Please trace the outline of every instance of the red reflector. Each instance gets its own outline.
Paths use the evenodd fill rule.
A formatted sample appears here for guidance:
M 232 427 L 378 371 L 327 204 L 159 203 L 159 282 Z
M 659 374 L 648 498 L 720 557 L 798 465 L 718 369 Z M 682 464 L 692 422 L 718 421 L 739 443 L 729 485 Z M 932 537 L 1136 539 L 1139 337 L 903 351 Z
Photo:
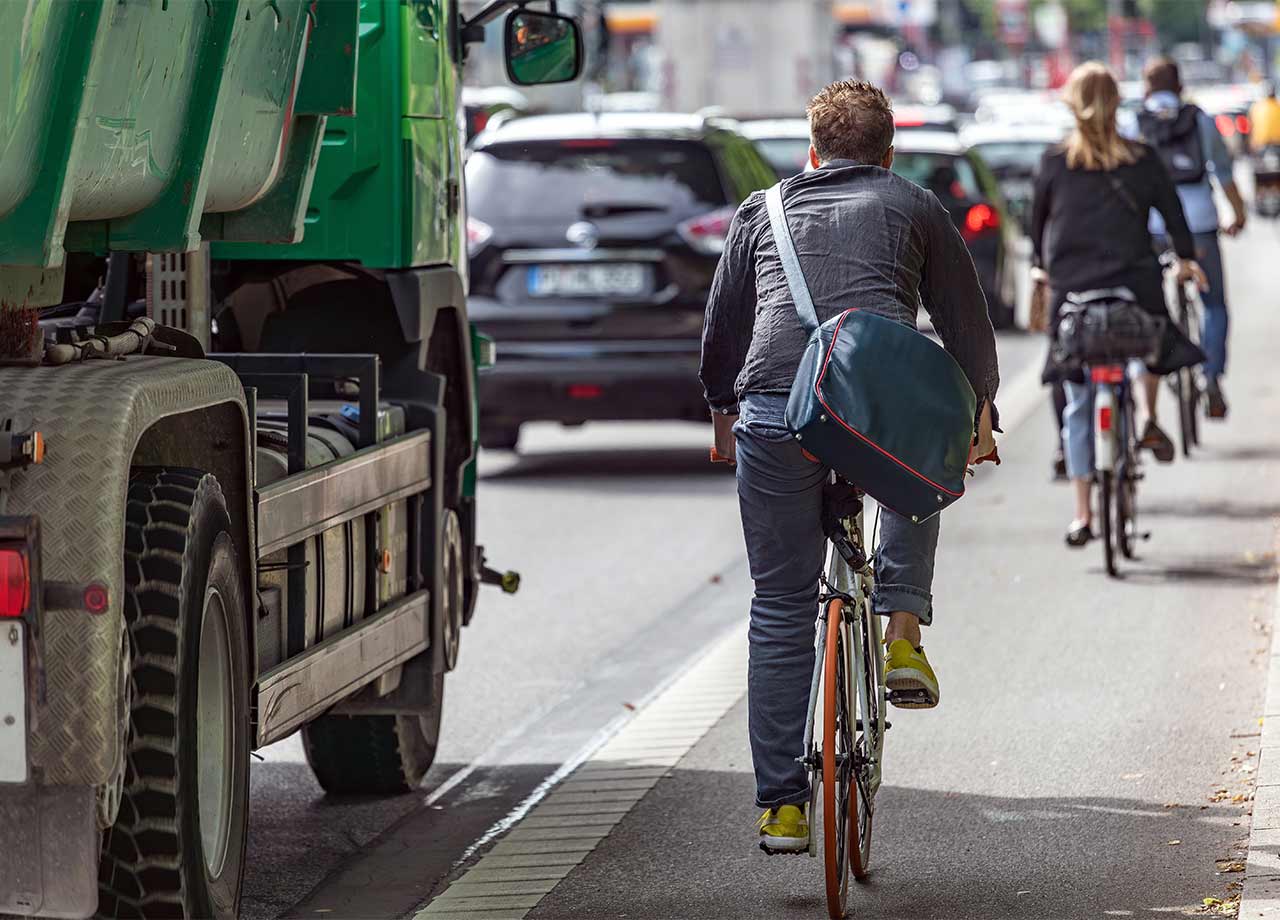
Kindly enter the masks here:
M 570 385 L 567 389 L 567 395 L 572 399 L 593 399 L 600 398 L 603 394 L 603 387 L 597 385 L 585 384 Z
M 107 588 L 100 584 L 91 584 L 84 589 L 83 603 L 86 610 L 93 614 L 100 614 L 106 612 L 109 606 L 109 594 Z
M 31 589 L 28 559 L 24 551 L 14 548 L 0 548 L 0 618 L 14 618 L 22 616 L 28 607 Z
M 1233 136 L 1235 132 L 1235 126 L 1231 117 L 1225 114 L 1221 114 L 1215 117 L 1215 124 L 1221 134 L 1225 137 Z
M 1091 368 L 1091 378 L 1094 383 L 1119 384 L 1123 382 L 1125 378 L 1125 368 L 1120 365 L 1105 365 Z
M 895 127 L 900 128 L 918 128 L 923 127 L 927 124 L 923 119 L 915 118 L 904 118 L 895 120 Z
M 1251 126 L 1248 116 L 1241 114 L 1236 116 L 1235 122 L 1238 133 L 1245 134 L 1249 133 Z
M 1101 406 L 1098 411 L 1098 429 L 1104 432 L 1109 432 L 1112 428 L 1112 408 L 1109 406 Z

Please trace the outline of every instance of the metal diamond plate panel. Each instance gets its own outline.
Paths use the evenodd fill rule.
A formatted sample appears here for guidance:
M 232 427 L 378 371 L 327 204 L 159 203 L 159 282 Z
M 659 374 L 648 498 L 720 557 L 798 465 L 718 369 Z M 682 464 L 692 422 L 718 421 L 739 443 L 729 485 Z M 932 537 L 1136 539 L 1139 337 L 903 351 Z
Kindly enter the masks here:
M 0 416 L 34 420 L 48 443 L 45 464 L 13 474 L 7 513 L 41 516 L 44 577 L 80 583 L 99 581 L 110 587 L 111 607 L 99 617 L 80 612 L 48 610 L 44 618 L 44 644 L 48 702 L 37 710 L 31 748 L 32 765 L 43 770 L 45 784 L 98 784 L 107 780 L 117 759 L 117 674 L 122 626 L 124 512 L 130 459 L 142 433 L 160 418 L 225 402 L 245 403 L 238 378 L 225 366 L 214 362 L 143 356 L 121 361 L 92 361 L 60 367 L 0 368 Z

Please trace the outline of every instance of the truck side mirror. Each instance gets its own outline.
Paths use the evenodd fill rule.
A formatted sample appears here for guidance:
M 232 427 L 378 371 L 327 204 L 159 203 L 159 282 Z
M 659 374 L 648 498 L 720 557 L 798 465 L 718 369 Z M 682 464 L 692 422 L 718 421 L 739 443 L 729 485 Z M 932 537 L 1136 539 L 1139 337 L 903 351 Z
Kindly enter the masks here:
M 511 13 L 506 20 L 504 50 L 508 77 L 513 84 L 524 86 L 570 82 L 580 75 L 583 64 L 583 43 L 579 26 L 571 18 L 555 14 L 520 9 Z

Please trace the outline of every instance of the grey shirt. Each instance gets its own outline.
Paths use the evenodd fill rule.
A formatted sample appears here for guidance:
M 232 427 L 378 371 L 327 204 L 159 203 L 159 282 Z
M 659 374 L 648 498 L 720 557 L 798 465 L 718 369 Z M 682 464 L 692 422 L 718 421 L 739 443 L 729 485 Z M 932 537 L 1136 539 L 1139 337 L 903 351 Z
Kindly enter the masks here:
M 838 160 L 784 181 L 781 189 L 789 226 L 820 321 L 856 306 L 914 327 L 921 300 L 942 341 L 968 378 L 981 405 L 995 396 L 999 382 L 995 337 L 973 262 L 950 215 L 933 194 L 885 169 Z M 763 192 L 755 192 L 741 205 L 733 219 L 709 297 L 704 322 L 700 376 L 712 411 L 734 415 L 739 398 L 746 394 L 786 394 L 791 390 L 808 337 L 795 311 L 771 231 Z

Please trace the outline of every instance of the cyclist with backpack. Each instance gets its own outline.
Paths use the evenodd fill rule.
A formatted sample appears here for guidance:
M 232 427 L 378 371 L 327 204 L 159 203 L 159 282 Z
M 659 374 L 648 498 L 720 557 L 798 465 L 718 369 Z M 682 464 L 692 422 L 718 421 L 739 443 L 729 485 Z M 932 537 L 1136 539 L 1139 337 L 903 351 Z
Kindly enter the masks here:
M 1245 203 L 1233 179 L 1232 156 L 1210 116 L 1181 98 L 1182 88 L 1177 64 L 1167 57 L 1158 57 L 1149 62 L 1144 71 L 1146 98 L 1138 120 L 1142 140 L 1156 150 L 1174 181 L 1195 244 L 1196 258 L 1208 277 L 1209 288 L 1202 294 L 1204 316 L 1200 342 L 1207 356 L 1204 369 L 1209 418 L 1224 419 L 1228 408 L 1220 385 L 1227 358 L 1228 313 L 1223 265 L 1219 242 L 1220 220 L 1214 197 L 1213 182 L 1220 187 L 1234 211 L 1233 221 L 1221 231 L 1233 237 L 1246 226 Z M 1152 215 L 1152 233 L 1159 238 L 1165 236 L 1165 225 L 1158 215 Z

